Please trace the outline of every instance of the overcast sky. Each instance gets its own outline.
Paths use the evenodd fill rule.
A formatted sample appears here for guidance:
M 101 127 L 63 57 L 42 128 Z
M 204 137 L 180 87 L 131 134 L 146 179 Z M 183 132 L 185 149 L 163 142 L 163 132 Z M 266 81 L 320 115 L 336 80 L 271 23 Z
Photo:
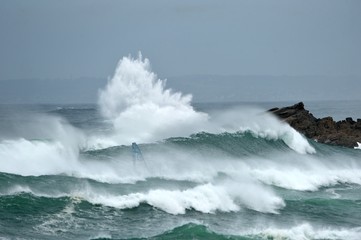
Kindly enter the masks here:
M 0 0 L 0 80 L 26 78 L 53 78 L 106 77 L 112 75 L 117 62 L 122 56 L 135 55 L 140 51 L 150 60 L 154 71 L 162 78 L 185 75 L 202 74 L 241 75 L 292 75 L 361 76 L 361 0 L 272 0 L 208 1 L 185 0 L 180 1 L 164 0 L 149 1 L 63 0 Z

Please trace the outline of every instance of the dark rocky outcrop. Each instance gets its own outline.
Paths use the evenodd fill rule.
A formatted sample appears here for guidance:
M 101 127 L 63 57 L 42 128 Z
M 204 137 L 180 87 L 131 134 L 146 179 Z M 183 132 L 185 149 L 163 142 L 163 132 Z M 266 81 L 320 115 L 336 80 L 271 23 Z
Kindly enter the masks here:
M 352 148 L 358 146 L 356 142 L 361 142 L 361 119 L 357 119 L 355 122 L 352 118 L 347 118 L 344 120 L 338 122 L 334 121 L 332 117 L 319 118 L 315 118 L 309 111 L 304 108 L 304 104 L 301 102 L 291 106 L 280 108 L 275 108 L 268 110 L 286 122 L 299 132 L 303 134 L 308 138 L 316 140 L 318 142 L 333 145 L 348 147 Z

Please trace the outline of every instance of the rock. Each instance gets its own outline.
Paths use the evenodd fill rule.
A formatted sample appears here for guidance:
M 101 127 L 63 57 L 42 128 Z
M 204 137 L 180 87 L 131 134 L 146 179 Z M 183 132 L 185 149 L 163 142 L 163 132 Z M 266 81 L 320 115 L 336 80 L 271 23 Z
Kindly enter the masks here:
M 357 119 L 357 121 L 355 125 L 355 128 L 359 130 L 361 130 L 361 119 Z
M 346 122 L 353 124 L 356 122 L 350 117 L 348 117 L 347 119 L 346 117 Z
M 281 119 L 286 122 L 295 129 L 309 138 L 313 139 L 318 142 L 327 144 L 348 147 L 352 148 L 358 146 L 357 142 L 361 142 L 361 118 L 356 121 L 349 117 L 344 120 L 335 122 L 332 117 L 327 117 L 320 119 L 313 116 L 309 111 L 304 108 L 303 101 L 292 106 L 285 107 L 281 108 L 273 108 L 268 111 L 278 116 Z

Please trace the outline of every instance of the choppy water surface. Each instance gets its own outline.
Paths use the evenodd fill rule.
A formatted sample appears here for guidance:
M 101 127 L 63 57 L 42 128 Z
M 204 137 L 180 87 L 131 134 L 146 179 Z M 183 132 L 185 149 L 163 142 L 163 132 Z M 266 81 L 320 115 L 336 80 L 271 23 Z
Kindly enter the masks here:
M 242 104 L 200 104 L 194 109 L 191 104 L 191 97 L 169 91 L 164 85 L 150 70 L 147 60 L 124 58 L 120 63 L 113 78 L 102 91 L 97 106 L 89 105 L 57 106 L 52 105 L 30 106 L 1 105 L 0 110 L 0 238 L 11 239 L 361 239 L 361 151 L 319 144 L 308 140 L 291 128 L 266 113 L 267 104 L 246 107 Z M 143 154 L 144 161 L 132 159 L 132 142 L 137 142 Z M 313 106 L 321 116 L 326 112 L 323 104 Z M 332 105 L 335 112 L 337 107 Z

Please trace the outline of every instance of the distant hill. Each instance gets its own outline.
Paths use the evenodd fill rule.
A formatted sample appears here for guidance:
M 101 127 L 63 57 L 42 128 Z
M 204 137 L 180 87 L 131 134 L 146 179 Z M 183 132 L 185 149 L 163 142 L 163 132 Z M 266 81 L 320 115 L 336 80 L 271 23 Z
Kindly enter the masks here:
M 167 80 L 166 87 L 181 92 L 193 95 L 193 102 L 230 102 L 243 101 L 254 102 L 277 101 L 295 101 L 344 100 L 361 100 L 361 77 L 336 77 L 314 76 L 293 77 L 285 76 L 230 76 L 208 75 L 193 75 L 189 76 L 171 77 Z M 0 81 L 0 103 L 96 103 L 99 89 L 103 88 L 107 84 L 107 79 L 95 78 L 81 78 L 77 79 L 40 80 L 38 79 L 4 80 Z

